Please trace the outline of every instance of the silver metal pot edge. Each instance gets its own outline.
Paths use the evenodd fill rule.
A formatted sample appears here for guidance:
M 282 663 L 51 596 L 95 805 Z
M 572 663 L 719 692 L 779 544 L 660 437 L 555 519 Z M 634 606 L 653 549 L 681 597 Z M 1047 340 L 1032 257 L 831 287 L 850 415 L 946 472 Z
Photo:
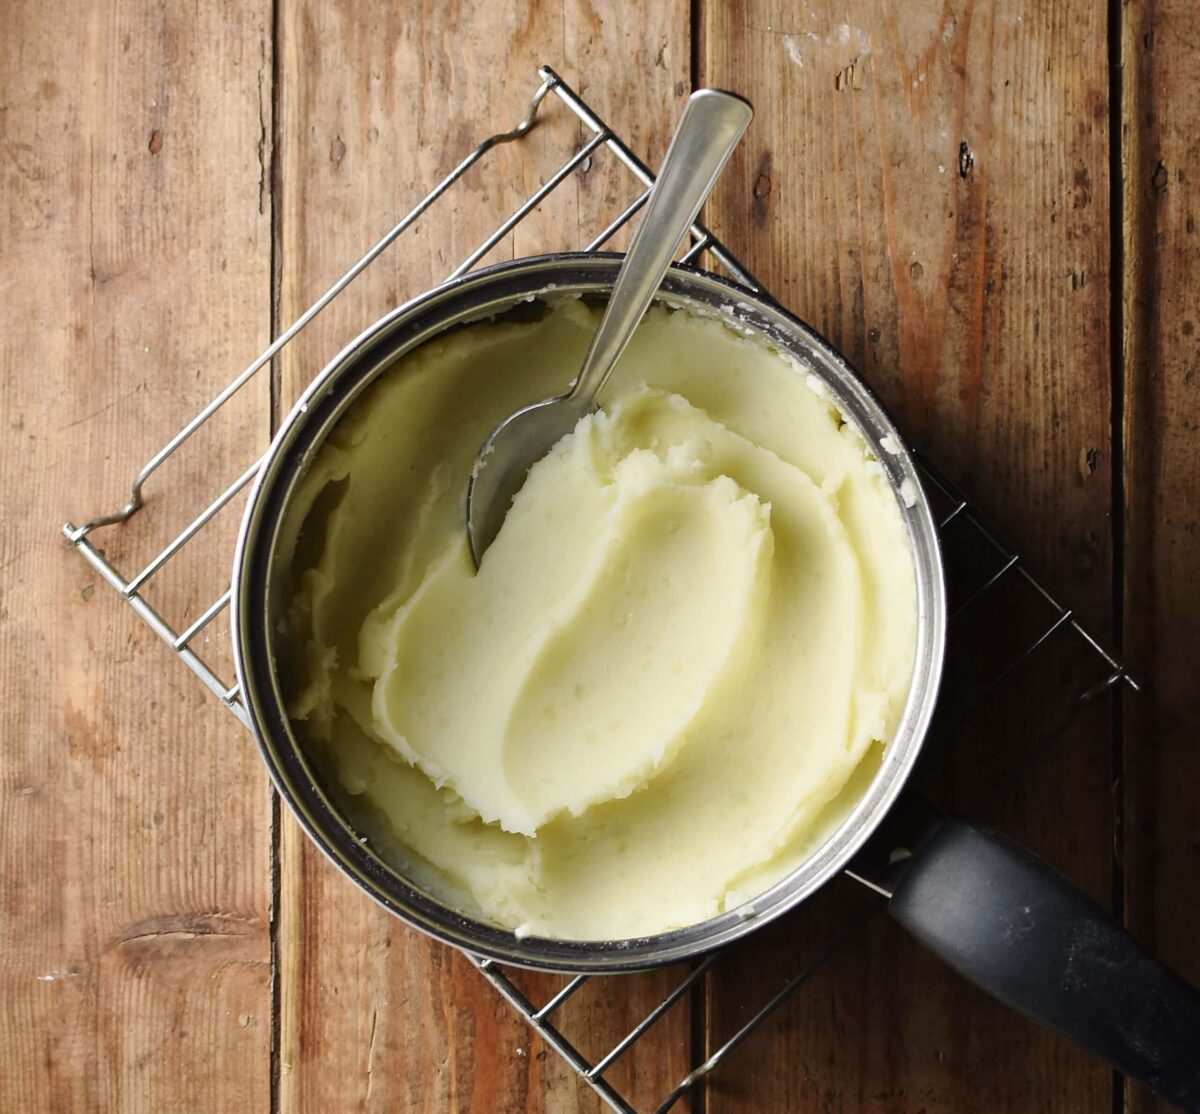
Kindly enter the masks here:
M 752 331 L 823 380 L 843 415 L 857 426 L 886 472 L 908 530 L 917 583 L 918 637 L 913 677 L 904 713 L 869 788 L 833 834 L 792 873 L 742 907 L 696 925 L 645 938 L 615 941 L 566 941 L 528 937 L 461 915 L 408 883 L 357 836 L 315 779 L 284 711 L 271 658 L 267 606 L 271 556 L 290 491 L 328 431 L 352 402 L 395 357 L 457 324 L 485 318 L 543 294 L 604 293 L 622 257 L 614 254 L 579 253 L 532 257 L 495 265 L 439 286 L 383 316 L 337 354 L 309 386 L 277 431 L 249 497 L 235 548 L 231 602 L 233 648 L 238 681 L 260 750 L 276 787 L 304 829 L 326 856 L 374 900 L 418 929 L 469 952 L 519 966 L 561 971 L 622 972 L 679 961 L 722 947 L 792 909 L 839 871 L 870 836 L 900 793 L 919 754 L 934 708 L 942 671 L 946 625 L 946 596 L 937 532 L 921 482 L 905 443 L 878 401 L 830 344 L 791 314 L 746 287 L 689 267 L 673 267 L 662 287 L 661 300 L 725 319 L 740 331 Z

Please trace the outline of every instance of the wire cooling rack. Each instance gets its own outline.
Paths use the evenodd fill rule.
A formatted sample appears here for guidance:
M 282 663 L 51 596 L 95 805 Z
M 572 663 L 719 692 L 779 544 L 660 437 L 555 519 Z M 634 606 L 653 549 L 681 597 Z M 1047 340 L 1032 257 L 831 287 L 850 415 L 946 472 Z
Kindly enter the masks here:
M 607 148 L 635 180 L 640 192 L 592 241 L 577 246 L 589 251 L 602 248 L 644 205 L 653 177 L 648 168 L 568 84 L 545 65 L 524 117 L 513 130 L 490 136 L 478 145 L 288 328 L 157 451 L 134 478 L 128 501 L 119 509 L 76 526 L 67 522 L 61 531 L 86 561 L 246 727 L 250 723 L 231 669 L 208 662 L 201 637 L 229 606 L 229 584 L 192 619 L 167 617 L 172 610 L 184 614 L 180 600 L 150 601 L 147 586 L 183 553 L 208 544 L 218 562 L 232 556 L 204 536 L 205 528 L 252 482 L 263 462 L 262 454 L 149 559 L 127 575 L 92 538 L 98 530 L 126 525 L 142 507 L 147 482 L 258 375 L 301 330 L 495 148 L 524 139 L 552 99 L 576 117 L 588 138 L 446 276 L 450 278 L 468 272 L 601 148 Z M 946 677 L 941 704 L 957 723 L 1008 681 L 1070 638 L 1085 660 L 1083 667 L 1068 671 L 1058 684 L 1068 716 L 1084 702 L 1120 684 L 1137 691 L 1138 685 L 1114 653 L 1086 630 L 1073 612 L 1037 580 L 998 531 L 928 460 L 917 458 L 938 520 L 948 572 L 952 608 L 951 643 L 965 641 L 986 622 L 987 609 L 1003 608 L 1005 638 L 990 625 L 975 653 L 956 655 L 972 664 L 965 675 Z M 589 1059 L 556 1021 L 566 1003 L 592 979 L 586 975 L 566 979 L 545 1001 L 533 1002 L 520 987 L 520 975 L 487 958 L 470 957 L 482 975 L 613 1111 L 636 1114 L 635 1109 L 607 1078 L 611 1068 L 639 1041 L 652 1038 L 652 1028 L 722 961 L 719 951 L 698 962 L 628 1033 L 601 1053 Z M 854 934 L 797 970 L 781 972 L 778 988 L 728 1038 L 715 1045 L 667 1095 L 655 1096 L 651 1110 L 665 1112 L 696 1086 L 767 1019 L 776 1008 Z M 682 260 L 719 271 L 762 293 L 754 278 L 703 224 L 696 222 Z M 159 498 L 171 502 L 172 492 L 165 483 Z

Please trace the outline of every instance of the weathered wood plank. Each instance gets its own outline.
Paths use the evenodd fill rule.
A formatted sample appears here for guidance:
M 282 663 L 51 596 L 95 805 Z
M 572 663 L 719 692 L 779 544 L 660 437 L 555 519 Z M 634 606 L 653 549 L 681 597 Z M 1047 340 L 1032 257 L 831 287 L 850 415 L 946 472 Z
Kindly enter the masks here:
M 243 731 L 64 543 L 56 526 L 119 506 L 138 467 L 265 339 L 270 290 L 270 229 L 261 189 L 263 86 L 270 76 L 270 5 L 199 2 L 184 8 L 120 0 L 83 5 L 53 2 L 8 5 L 0 45 L 0 313 L 0 404 L 6 444 L 0 460 L 0 718 L 1 936 L 0 1107 L 5 1110 L 266 1110 L 269 1084 L 268 782 Z M 175 472 L 169 502 L 158 484 L 136 525 L 96 537 L 115 556 L 147 555 L 247 462 L 239 452 L 269 431 L 266 382 L 206 438 L 199 466 Z M 162 573 L 182 620 L 194 617 L 211 599 L 193 564 Z M 226 561 L 232 521 L 221 522 L 215 551 Z
M 633 4 L 608 13 L 580 3 L 503 8 L 461 4 L 405 9 L 362 3 L 333 6 L 289 0 L 280 6 L 279 145 L 282 219 L 278 229 L 281 319 L 290 319 L 488 132 L 512 127 L 537 83 L 537 63 L 553 63 L 649 157 L 660 158 L 680 101 L 686 94 L 690 55 L 687 4 Z M 381 912 L 338 877 L 285 817 L 281 842 L 281 1109 L 286 1112 L 318 1109 L 502 1111 L 598 1109 L 598 1101 L 504 1004 L 460 955 L 429 941 Z M 521 147 L 497 150 L 314 326 L 311 336 L 283 361 L 280 397 L 285 403 L 344 342 L 387 309 L 439 281 L 578 144 L 582 131 L 561 107 L 548 100 L 546 119 Z M 569 181 L 486 260 L 581 246 L 637 193 L 603 155 Z M 591 987 L 562 1011 L 561 1026 L 584 1050 L 598 1055 L 656 1003 L 670 983 L 660 974 Z M 653 1044 L 632 1054 L 613 1071 L 613 1083 L 644 1106 L 656 1101 L 687 1070 L 690 1024 L 686 1005 L 665 1020 Z M 543 998 L 559 980 L 532 978 L 530 991 Z
M 1194 664 L 1200 656 L 1200 592 L 1194 571 L 1200 535 L 1200 348 L 1200 239 L 1194 182 L 1200 177 L 1200 11 L 1193 4 L 1134 0 L 1121 6 L 1122 99 L 1121 140 L 1125 266 L 1123 340 L 1125 405 L 1126 641 L 1131 657 L 1151 680 L 1147 696 L 1127 702 L 1124 760 L 1125 886 L 1129 926 L 1189 980 L 1200 985 L 1200 916 L 1195 899 L 1200 869 L 1200 752 L 1197 745 L 1200 699 Z M 1168 1109 L 1139 1087 L 1127 1093 L 1128 1109 L 1144 1112 Z
M 954 0 L 908 4 L 821 2 L 800 6 L 757 0 L 745 5 L 705 4 L 701 80 L 744 91 L 759 108 L 754 128 L 710 208 L 710 219 L 782 300 L 834 340 L 880 393 L 907 434 L 998 517 L 1033 563 L 1101 630 L 1109 627 L 1111 536 L 1106 14 L 1097 4 L 1007 4 Z M 713 1086 L 710 1109 L 1023 1110 L 1048 1106 L 1067 1095 L 1078 1109 L 1108 1109 L 1111 1082 L 1105 1068 L 984 999 L 881 921 L 871 929 L 866 947 L 841 959 L 793 998 L 760 1039 L 749 1042 Z M 1048 737 L 1061 710 L 1049 698 L 1072 663 L 1053 652 L 1042 660 L 1047 686 L 1020 690 L 1002 724 L 981 722 L 931 758 L 927 778 L 947 804 L 1022 838 L 1104 902 L 1110 888 L 1110 726 L 1102 708 L 1088 713 L 1057 739 Z M 713 1041 L 726 1037 L 748 994 L 764 1000 L 786 968 L 818 945 L 836 913 L 824 904 L 717 975 L 711 989 Z

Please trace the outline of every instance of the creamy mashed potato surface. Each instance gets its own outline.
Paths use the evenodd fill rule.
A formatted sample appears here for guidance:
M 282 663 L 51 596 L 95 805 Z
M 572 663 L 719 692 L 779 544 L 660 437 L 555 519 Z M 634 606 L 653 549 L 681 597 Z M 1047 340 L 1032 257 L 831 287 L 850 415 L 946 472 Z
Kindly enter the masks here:
M 538 321 L 477 323 L 427 344 L 389 369 L 340 422 L 306 474 L 288 530 L 293 600 L 279 639 L 286 693 L 297 734 L 368 838 L 406 874 L 445 902 L 523 933 L 575 939 L 627 939 L 699 922 L 756 895 L 811 853 L 868 782 L 907 698 L 916 638 L 915 583 L 908 543 L 895 497 L 860 436 L 796 364 L 715 320 L 656 308 L 647 315 L 592 415 L 533 467 L 480 571 L 473 569 L 464 524 L 464 488 L 479 445 L 499 420 L 523 403 L 560 393 L 576 373 L 597 315 L 578 300 L 563 299 Z

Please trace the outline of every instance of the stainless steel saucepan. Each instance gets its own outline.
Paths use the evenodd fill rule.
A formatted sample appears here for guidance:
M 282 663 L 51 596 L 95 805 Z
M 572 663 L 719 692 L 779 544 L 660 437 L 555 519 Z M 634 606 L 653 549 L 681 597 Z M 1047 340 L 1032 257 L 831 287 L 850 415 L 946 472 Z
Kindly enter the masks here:
M 233 595 L 235 655 L 239 680 L 262 752 L 277 787 L 310 837 L 348 877 L 393 913 L 442 941 L 506 963 L 571 972 L 621 972 L 679 961 L 725 945 L 793 908 L 839 871 L 849 868 L 888 895 L 891 914 L 951 965 L 1000 999 L 1084 1045 L 1189 1110 L 1200 1111 L 1200 995 L 1143 950 L 1098 908 L 1034 857 L 1002 838 L 941 817 L 906 824 L 913 803 L 893 809 L 926 739 L 941 677 L 946 627 L 946 597 L 937 532 L 911 457 L 882 407 L 829 344 L 779 306 L 743 287 L 691 269 L 671 268 L 658 296 L 659 303 L 707 315 L 722 314 L 790 356 L 824 383 L 843 416 L 859 428 L 886 472 L 906 525 L 914 562 L 919 616 L 915 666 L 904 714 L 867 791 L 827 841 L 796 870 L 744 908 L 689 927 L 645 938 L 602 942 L 524 938 L 451 909 L 415 885 L 366 843 L 306 757 L 286 713 L 277 672 L 279 622 L 290 602 L 278 558 L 281 529 L 299 481 L 330 430 L 368 386 L 403 354 L 458 325 L 495 316 L 550 293 L 605 296 L 621 259 L 614 255 L 579 254 L 519 259 L 453 281 L 391 312 L 343 350 L 312 384 L 281 427 L 251 494 L 235 555 Z

